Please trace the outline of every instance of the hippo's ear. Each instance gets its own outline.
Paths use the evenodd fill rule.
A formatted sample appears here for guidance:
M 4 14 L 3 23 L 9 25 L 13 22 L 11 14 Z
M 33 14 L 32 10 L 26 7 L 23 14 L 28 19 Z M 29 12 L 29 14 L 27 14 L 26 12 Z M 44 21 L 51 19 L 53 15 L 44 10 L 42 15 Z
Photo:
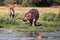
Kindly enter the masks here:
M 31 13 L 29 13 L 25 16 L 28 17 L 32 16 L 31 15 Z
M 30 14 L 29 12 L 28 16 L 32 16 L 31 12 Z

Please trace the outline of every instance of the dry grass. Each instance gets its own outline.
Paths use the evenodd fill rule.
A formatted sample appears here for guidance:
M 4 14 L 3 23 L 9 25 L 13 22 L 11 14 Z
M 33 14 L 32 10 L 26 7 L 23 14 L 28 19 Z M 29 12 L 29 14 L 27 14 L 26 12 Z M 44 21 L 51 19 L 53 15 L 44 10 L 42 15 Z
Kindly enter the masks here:
M 16 8 L 16 9 L 21 11 L 22 12 L 26 12 L 30 10 L 31 9 L 39 9 L 37 10 L 41 13 L 49 12 L 53 12 L 56 13 L 60 11 L 60 7 L 19 7 L 21 8 L 17 7 Z
M 39 13 L 51 13 L 52 12 L 58 14 L 56 13 L 60 12 L 60 6 L 50 7 L 24 7 L 16 6 L 18 7 L 14 7 L 15 11 L 15 13 L 24 14 L 30 10 L 31 9 L 38 9 Z M 8 16 L 9 11 L 9 7 L 7 6 L 0 6 L 0 15 L 7 16 Z
M 43 13 L 50 12 L 56 13 L 60 12 L 60 7 L 16 7 L 14 8 L 16 13 L 25 13 L 29 11 L 31 9 L 38 9 L 39 13 Z M 0 15 L 8 15 L 9 7 L 4 6 L 0 6 Z

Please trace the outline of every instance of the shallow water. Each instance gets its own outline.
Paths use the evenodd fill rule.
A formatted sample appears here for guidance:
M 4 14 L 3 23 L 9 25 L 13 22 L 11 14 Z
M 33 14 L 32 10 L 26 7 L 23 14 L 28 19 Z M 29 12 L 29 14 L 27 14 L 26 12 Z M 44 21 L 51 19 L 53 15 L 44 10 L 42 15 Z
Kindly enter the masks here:
M 42 32 L 41 34 L 45 36 L 47 36 L 49 37 L 45 39 L 45 38 L 42 40 L 60 40 L 60 32 Z
M 31 37 L 28 36 L 28 32 L 0 32 L 0 40 L 38 40 L 38 39 Z M 49 38 L 44 38 L 41 40 L 60 40 L 60 32 L 41 32 L 40 34 L 44 36 L 47 36 Z

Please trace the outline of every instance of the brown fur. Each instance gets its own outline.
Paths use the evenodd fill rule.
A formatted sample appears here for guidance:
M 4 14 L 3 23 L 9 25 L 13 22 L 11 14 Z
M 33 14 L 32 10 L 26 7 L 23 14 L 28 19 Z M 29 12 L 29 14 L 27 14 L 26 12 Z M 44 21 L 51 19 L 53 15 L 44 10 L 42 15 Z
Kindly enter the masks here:
M 14 11 L 15 12 L 13 7 L 11 6 L 9 9 L 9 13 L 10 17 L 14 17 L 15 13 L 14 15 Z M 13 13 L 12 13 L 12 12 L 13 12 Z
M 39 16 L 38 10 L 36 9 L 31 9 L 30 11 L 26 13 L 24 18 L 23 21 L 27 21 L 28 20 L 29 21 L 31 26 L 36 26 L 36 21 L 38 20 Z

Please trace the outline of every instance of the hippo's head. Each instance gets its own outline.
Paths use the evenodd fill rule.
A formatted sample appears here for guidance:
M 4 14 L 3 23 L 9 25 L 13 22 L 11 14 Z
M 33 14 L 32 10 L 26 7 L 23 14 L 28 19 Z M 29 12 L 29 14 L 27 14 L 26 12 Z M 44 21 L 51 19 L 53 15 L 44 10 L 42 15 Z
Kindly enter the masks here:
M 32 19 L 33 17 L 34 16 L 30 13 L 26 14 L 23 20 L 25 22 Z

